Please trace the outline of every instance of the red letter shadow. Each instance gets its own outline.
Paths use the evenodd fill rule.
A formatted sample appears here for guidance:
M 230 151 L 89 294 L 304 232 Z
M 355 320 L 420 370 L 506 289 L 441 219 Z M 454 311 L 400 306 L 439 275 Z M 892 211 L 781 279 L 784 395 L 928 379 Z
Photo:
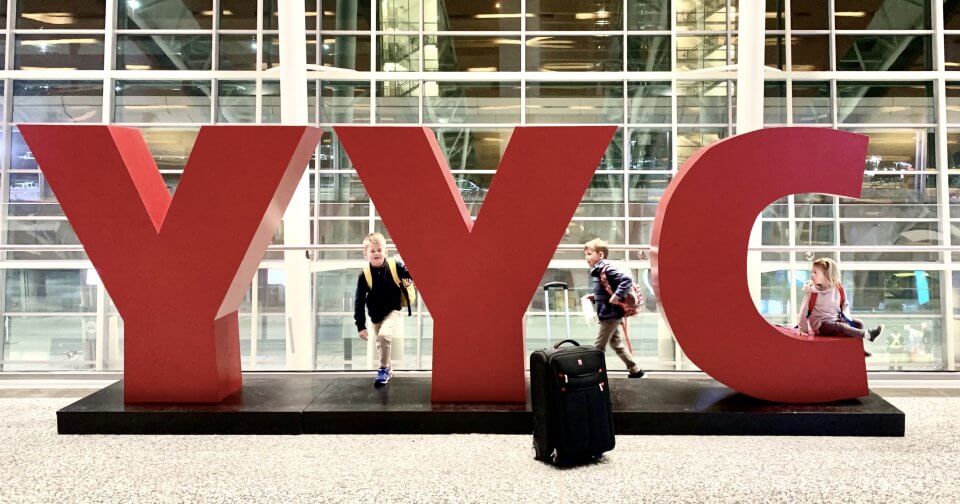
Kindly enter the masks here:
M 759 213 L 770 203 L 792 193 L 827 193 L 853 198 L 860 197 L 868 137 L 829 129 L 792 127 L 767 129 L 728 138 L 703 149 L 686 162 L 668 187 L 658 207 L 652 238 L 652 265 L 655 285 L 664 312 L 676 339 L 688 357 L 705 372 L 736 391 L 765 400 L 798 403 L 826 402 L 863 396 L 868 393 L 862 339 L 799 336 L 796 332 L 771 326 L 755 309 L 746 281 L 746 255 L 750 231 Z
M 202 127 L 173 199 L 138 129 L 111 126 L 58 126 L 20 125 L 20 130 L 124 320 L 124 386 L 126 402 L 216 402 L 241 388 L 237 309 L 321 135 L 318 127 L 252 126 Z
M 334 127 L 422 293 L 434 323 L 432 399 L 438 402 L 523 402 L 525 398 L 524 347 L 524 313 L 567 227 L 616 128 L 612 127 L 516 127 L 475 223 L 473 222 L 433 134 L 424 127 Z

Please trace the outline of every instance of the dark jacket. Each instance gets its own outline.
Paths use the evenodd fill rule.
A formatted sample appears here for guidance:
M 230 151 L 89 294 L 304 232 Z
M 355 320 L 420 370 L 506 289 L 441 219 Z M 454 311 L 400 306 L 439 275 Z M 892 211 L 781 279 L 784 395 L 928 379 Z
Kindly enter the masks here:
M 624 317 L 624 310 L 618 306 L 609 303 L 610 296 L 598 277 L 605 267 L 608 281 L 611 288 L 620 299 L 624 299 L 630 291 L 634 282 L 630 273 L 622 270 L 601 259 L 590 271 L 593 284 L 594 301 L 597 311 L 598 317 L 601 321 L 618 319 Z
M 355 298 L 355 304 L 354 319 L 359 332 L 366 329 L 366 319 L 363 306 L 367 307 L 372 323 L 380 323 L 392 311 L 401 309 L 401 299 L 402 293 L 400 289 L 394 282 L 386 262 L 380 268 L 370 266 L 373 288 L 368 288 L 362 269 L 359 274 Z M 411 278 L 408 269 L 398 260 L 397 265 L 397 274 L 401 279 Z

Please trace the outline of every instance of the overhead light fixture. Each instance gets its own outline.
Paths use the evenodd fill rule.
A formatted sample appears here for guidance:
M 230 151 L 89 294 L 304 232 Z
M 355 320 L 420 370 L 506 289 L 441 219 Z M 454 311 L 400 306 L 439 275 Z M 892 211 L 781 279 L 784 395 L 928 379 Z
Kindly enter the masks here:
M 606 10 L 602 8 L 595 12 L 583 12 L 575 14 L 575 19 L 581 20 L 604 19 L 608 19 L 610 16 L 610 12 Z
M 33 20 L 41 23 L 55 25 L 66 25 L 73 24 L 74 18 L 71 13 L 63 12 L 49 12 L 45 13 L 25 13 L 21 14 L 21 17 Z
M 522 14 L 518 13 L 512 14 L 480 14 L 474 15 L 474 19 L 496 19 L 515 18 L 519 18 L 523 16 Z M 534 14 L 528 13 L 525 17 L 534 17 Z
M 859 18 L 866 17 L 867 13 L 863 11 L 842 11 L 838 12 L 834 12 L 836 17 L 850 17 Z
M 495 72 L 497 71 L 497 67 L 471 67 L 466 69 L 469 72 Z
M 31 40 L 25 40 L 21 41 L 21 45 L 26 46 L 32 46 L 45 47 L 49 45 L 81 44 L 92 44 L 101 42 L 100 40 L 92 38 L 66 38 L 64 39 L 53 39 Z
M 546 71 L 578 71 L 591 70 L 594 68 L 592 63 L 581 63 L 570 62 L 566 63 L 550 63 L 542 65 L 542 69 Z
M 148 70 L 152 69 L 152 65 L 130 64 L 126 64 L 125 67 L 126 70 Z

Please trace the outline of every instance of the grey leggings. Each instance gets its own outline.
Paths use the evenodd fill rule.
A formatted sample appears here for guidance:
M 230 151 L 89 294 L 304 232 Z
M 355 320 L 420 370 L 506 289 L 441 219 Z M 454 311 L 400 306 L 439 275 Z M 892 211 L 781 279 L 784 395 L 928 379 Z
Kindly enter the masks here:
M 850 337 L 865 338 L 867 337 L 863 322 L 859 319 L 851 319 L 852 326 L 842 321 L 828 321 L 822 322 L 816 333 L 820 335 L 841 335 Z

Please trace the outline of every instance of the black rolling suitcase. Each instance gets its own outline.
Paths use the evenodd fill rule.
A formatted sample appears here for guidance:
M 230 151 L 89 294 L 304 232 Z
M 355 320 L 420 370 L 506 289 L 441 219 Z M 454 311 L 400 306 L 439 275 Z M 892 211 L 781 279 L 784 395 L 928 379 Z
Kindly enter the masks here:
M 605 363 L 604 353 L 592 346 L 581 346 L 573 340 L 566 339 L 547 349 L 533 352 L 530 357 L 530 376 L 531 399 L 534 421 L 534 447 L 537 459 L 559 465 L 567 465 L 591 461 L 600 457 L 605 452 L 613 449 L 615 445 L 612 407 Z M 543 286 L 546 293 L 552 288 L 562 288 L 567 295 L 567 285 L 560 282 L 554 282 Z M 561 346 L 569 342 L 574 346 Z M 549 336 L 549 316 L 547 324 Z

